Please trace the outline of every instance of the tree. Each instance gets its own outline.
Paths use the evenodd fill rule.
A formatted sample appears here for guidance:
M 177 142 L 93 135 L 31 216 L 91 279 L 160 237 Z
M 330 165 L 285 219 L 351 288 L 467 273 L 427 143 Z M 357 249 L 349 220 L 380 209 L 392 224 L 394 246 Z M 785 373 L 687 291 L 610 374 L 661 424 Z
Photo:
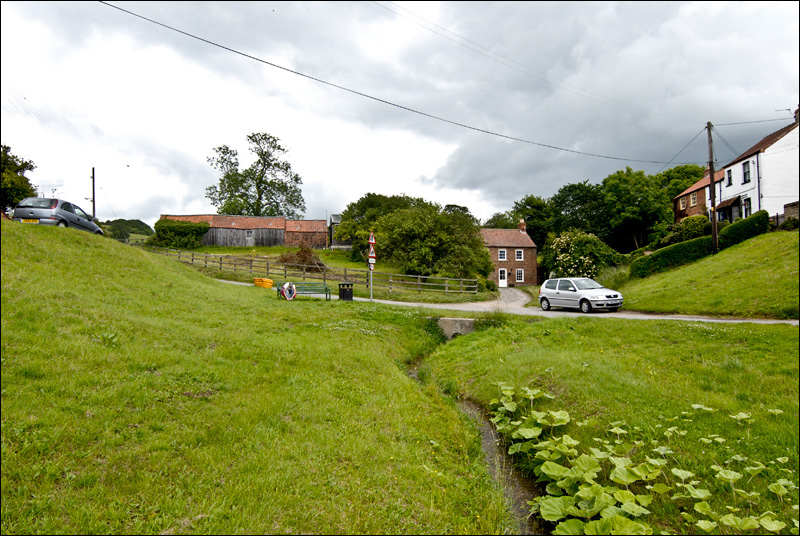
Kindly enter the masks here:
M 553 210 L 547 200 L 534 195 L 529 195 L 515 202 L 512 211 L 517 217 L 517 221 L 522 218 L 525 221 L 527 233 L 538 247 L 542 247 L 546 241 L 550 225 L 549 221 L 553 214 Z
M 550 206 L 552 210 L 550 229 L 555 235 L 570 229 L 578 229 L 594 234 L 602 239 L 606 238 L 609 233 L 601 185 L 591 184 L 586 180 L 582 182 L 564 185 L 550 199 Z
M 513 229 L 517 227 L 518 219 L 513 211 L 507 211 L 505 212 L 498 212 L 494 214 L 484 222 L 482 226 L 485 228 L 502 229 Z
M 2 177 L 0 187 L 0 201 L 3 211 L 14 207 L 22 200 L 28 197 L 33 197 L 37 195 L 36 190 L 25 175 L 26 172 L 33 171 L 36 167 L 32 161 L 25 160 L 12 154 L 9 146 L 2 145 L 2 154 L 0 158 L 0 172 Z
M 289 163 L 279 159 L 288 151 L 279 145 L 279 139 L 266 133 L 253 133 L 247 137 L 251 150 L 256 156 L 256 161 L 248 168 L 240 171 L 237 151 L 225 145 L 215 148 L 216 156 L 208 158 L 209 165 L 221 172 L 220 184 L 206 188 L 206 196 L 217 209 L 219 214 L 258 216 L 283 216 L 294 219 L 301 218 L 305 209 L 305 204 L 300 187 L 302 181 L 300 176 L 293 172 Z
M 703 178 L 705 167 L 692 164 L 680 165 L 657 174 L 653 177 L 659 187 L 663 189 L 669 202 L 681 193 Z
M 554 273 L 556 277 L 596 277 L 601 267 L 616 266 L 623 262 L 624 257 L 595 236 L 576 229 L 570 229 L 549 241 L 543 255 L 539 259 L 540 263 L 547 273 Z

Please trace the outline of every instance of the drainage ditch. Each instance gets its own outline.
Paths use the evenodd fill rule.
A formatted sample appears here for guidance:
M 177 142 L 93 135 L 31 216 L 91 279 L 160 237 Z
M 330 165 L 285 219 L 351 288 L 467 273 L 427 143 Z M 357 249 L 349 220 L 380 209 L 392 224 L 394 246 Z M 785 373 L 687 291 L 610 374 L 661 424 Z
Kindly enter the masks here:
M 505 447 L 485 410 L 471 400 L 458 401 L 458 408 L 465 414 L 476 421 L 481 434 L 481 443 L 487 465 L 494 480 L 501 488 L 511 508 L 511 512 L 517 522 L 521 534 L 544 534 L 545 530 L 539 525 L 534 517 L 529 515 L 530 509 L 528 502 L 541 494 L 531 480 L 523 476 L 513 463 L 512 457 L 508 455 Z M 418 375 L 421 359 L 407 365 L 407 374 L 416 381 L 420 381 Z

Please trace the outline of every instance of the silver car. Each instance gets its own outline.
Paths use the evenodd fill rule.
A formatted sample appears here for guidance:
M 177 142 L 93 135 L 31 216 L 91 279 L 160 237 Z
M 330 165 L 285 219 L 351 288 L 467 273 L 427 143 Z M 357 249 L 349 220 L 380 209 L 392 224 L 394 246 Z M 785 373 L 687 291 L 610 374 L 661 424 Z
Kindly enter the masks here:
M 96 221 L 78 206 L 64 200 L 50 198 L 30 197 L 22 200 L 14 210 L 13 219 L 24 224 L 36 224 L 63 227 L 72 227 L 96 234 L 103 235 L 103 230 L 94 222 Z
M 546 280 L 541 286 L 539 292 L 539 302 L 542 309 L 547 311 L 554 307 L 560 307 L 580 309 L 584 313 L 589 313 L 594 309 L 607 309 L 613 312 L 619 309 L 623 304 L 623 297 L 621 293 L 604 287 L 592 279 L 588 278 L 559 278 Z

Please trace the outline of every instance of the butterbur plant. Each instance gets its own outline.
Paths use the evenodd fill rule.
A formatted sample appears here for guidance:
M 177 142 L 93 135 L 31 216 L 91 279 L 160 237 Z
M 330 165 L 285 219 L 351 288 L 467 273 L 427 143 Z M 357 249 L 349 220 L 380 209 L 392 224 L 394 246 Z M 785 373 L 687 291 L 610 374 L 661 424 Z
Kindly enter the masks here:
M 568 412 L 536 407 L 553 395 L 524 387 L 519 390 L 500 382 L 500 398 L 490 401 L 493 420 L 511 454 L 522 468 L 535 476 L 545 494 L 529 502 L 531 513 L 554 525 L 553 534 L 652 534 L 656 525 L 661 533 L 676 531 L 694 533 L 783 532 L 791 525 L 791 534 L 798 534 L 797 507 L 797 486 L 789 479 L 775 476 L 783 471 L 795 473 L 783 467 L 790 459 L 781 457 L 766 464 L 739 453 L 730 452 L 723 458 L 719 453 L 733 450 L 719 434 L 693 436 L 690 417 L 717 418 L 715 409 L 699 404 L 692 404 L 693 411 L 665 419 L 669 423 L 680 419 L 686 430 L 672 425 L 659 435 L 651 436 L 658 427 L 651 427 L 650 437 L 640 427 L 617 421 L 608 424 L 604 433 L 591 439 L 588 445 L 569 435 L 571 423 L 577 425 Z M 729 415 L 742 427 L 753 421 L 752 413 Z M 683 467 L 684 463 L 704 469 L 700 472 Z M 725 460 L 725 467 L 715 463 L 715 459 Z M 787 512 L 793 512 L 794 519 L 787 519 Z M 575 430 L 585 430 L 586 426 L 575 426 Z M 665 439 L 670 446 L 660 444 Z

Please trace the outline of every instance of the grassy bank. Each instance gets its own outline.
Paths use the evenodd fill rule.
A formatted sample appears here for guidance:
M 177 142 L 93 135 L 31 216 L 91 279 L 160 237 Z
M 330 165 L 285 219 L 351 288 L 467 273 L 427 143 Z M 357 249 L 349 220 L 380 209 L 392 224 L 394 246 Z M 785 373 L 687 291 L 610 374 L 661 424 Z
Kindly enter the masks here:
M 535 400 L 536 411 L 566 411 L 572 420 L 552 432 L 553 438 L 565 433 L 578 442 L 576 454 L 596 455 L 589 449 L 598 448 L 605 467 L 597 482 L 649 498 L 646 508 L 652 513 L 628 516 L 651 525 L 656 533 L 698 533 L 697 520 L 706 519 L 693 508 L 700 500 L 673 497 L 685 492 L 671 468 L 692 473 L 689 481 L 698 489 L 708 490 L 708 508 L 722 516 L 729 513 L 741 519 L 773 512 L 787 533 L 797 524 L 798 441 L 798 329 L 792 326 L 732 325 L 581 318 L 541 320 L 508 318 L 506 326 L 453 340 L 428 358 L 420 375 L 441 386 L 446 392 L 478 401 L 483 407 L 502 397 L 498 383 L 505 382 L 520 395 L 523 387 L 551 392 L 556 398 Z M 609 450 L 622 463 L 624 457 L 635 465 L 648 459 L 665 459 L 668 464 L 662 474 L 651 482 L 632 483 L 626 487 L 610 480 Z M 720 467 L 745 477 L 733 487 L 742 491 L 734 493 L 730 484 L 716 478 Z M 533 471 L 538 449 L 515 455 L 522 465 Z M 659 496 L 644 486 L 662 482 L 670 490 Z M 720 523 L 709 533 L 740 533 L 738 529 Z M 746 467 L 755 472 L 760 463 L 766 467 L 751 479 Z M 792 482 L 781 488 L 769 488 L 782 479 Z M 525 411 L 515 416 L 516 420 L 525 421 Z M 550 428 L 545 427 L 542 438 L 549 437 Z
M 264 299 L 264 289 L 222 284 L 174 261 L 79 231 L 2 223 L 2 533 L 494 533 L 514 530 L 501 492 L 490 480 L 474 425 L 434 388 L 423 389 L 403 372 L 402 364 L 426 354 L 439 343 L 439 336 L 417 312 L 359 303 Z

